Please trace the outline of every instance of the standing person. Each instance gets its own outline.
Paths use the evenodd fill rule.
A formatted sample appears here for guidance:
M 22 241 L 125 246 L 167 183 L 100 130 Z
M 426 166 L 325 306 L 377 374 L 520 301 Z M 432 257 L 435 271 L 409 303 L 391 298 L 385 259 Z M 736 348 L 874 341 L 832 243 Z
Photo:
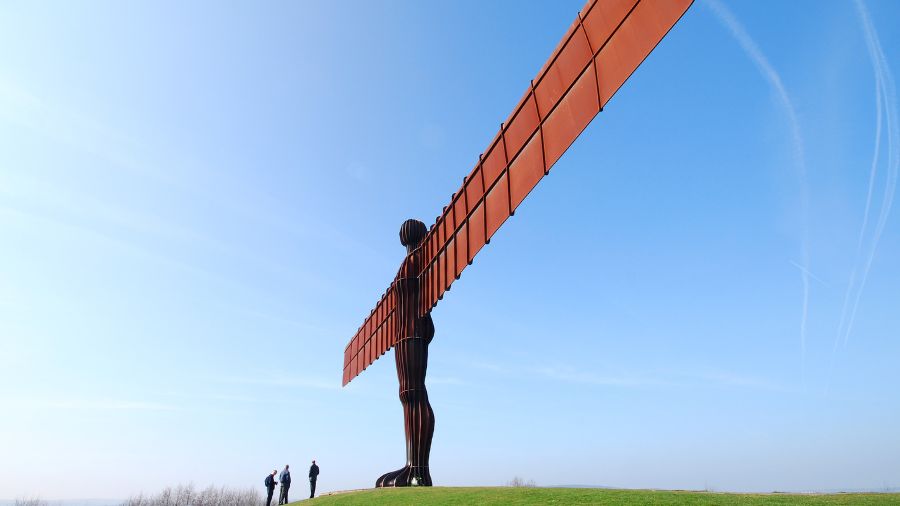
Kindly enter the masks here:
M 289 502 L 288 498 L 288 494 L 291 483 L 291 477 L 289 469 L 289 465 L 286 465 L 280 476 L 281 484 L 279 503 L 279 505 L 284 505 Z
M 270 475 L 267 476 L 264 482 L 267 490 L 267 495 L 266 506 L 271 506 L 271 502 L 276 484 L 275 477 L 277 470 L 273 469 Z
M 316 460 L 312 460 L 312 464 L 309 470 L 310 492 L 310 498 L 314 497 L 316 485 L 317 477 L 319 473 L 319 468 L 316 464 Z

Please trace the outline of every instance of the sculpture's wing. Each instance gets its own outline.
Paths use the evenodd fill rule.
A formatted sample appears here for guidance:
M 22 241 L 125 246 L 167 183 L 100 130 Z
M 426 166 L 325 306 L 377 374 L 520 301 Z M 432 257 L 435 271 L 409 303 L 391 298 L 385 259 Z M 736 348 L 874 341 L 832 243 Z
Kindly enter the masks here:
M 423 270 L 420 276 L 423 288 L 421 314 L 429 312 L 475 256 L 556 162 L 690 6 L 693 0 L 589 0 L 500 130 L 428 233 L 423 243 L 424 255 Z M 345 350 L 343 382 L 347 383 L 393 345 L 392 336 L 394 303 L 389 289 Z
M 396 324 L 395 311 L 395 292 L 389 287 L 383 295 L 363 324 L 345 348 L 343 375 L 343 384 L 344 386 L 375 360 L 391 348 L 394 344 Z

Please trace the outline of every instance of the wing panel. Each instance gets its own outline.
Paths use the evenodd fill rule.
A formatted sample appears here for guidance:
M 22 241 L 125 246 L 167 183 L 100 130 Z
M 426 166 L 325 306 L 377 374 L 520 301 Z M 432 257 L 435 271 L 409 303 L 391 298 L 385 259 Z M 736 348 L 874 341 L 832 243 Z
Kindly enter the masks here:
M 448 243 L 447 248 L 445 275 L 444 290 L 449 290 L 451 285 L 455 279 L 456 261 L 455 254 L 456 256 L 456 243 L 455 239 L 451 239 Z
M 507 177 L 504 171 L 495 185 L 486 196 L 486 212 L 485 216 L 486 226 L 486 235 L 488 240 L 491 238 L 510 215 L 509 208 L 509 190 L 507 182 Z
M 584 30 L 577 30 L 572 33 L 571 37 L 562 49 L 555 60 L 540 79 L 535 88 L 535 93 L 538 109 L 544 115 L 553 108 L 571 84 L 579 75 L 587 64 L 591 62 L 593 55 L 586 36 Z
M 505 143 L 506 153 L 511 157 L 515 156 L 538 127 L 540 123 L 540 119 L 538 115 L 536 102 L 533 93 L 529 92 L 523 102 L 522 106 L 505 127 L 503 134 L 503 138 Z
M 475 256 L 482 248 L 486 243 L 487 238 L 486 229 L 486 223 L 484 209 L 484 203 L 483 201 L 476 205 L 471 214 L 469 220 L 469 254 L 468 263 L 470 263 Z
M 595 2 L 590 6 L 585 6 L 583 18 L 583 27 L 594 53 L 601 49 L 619 25 L 638 2 L 638 0 L 608 0 Z
M 517 208 L 531 190 L 545 174 L 545 169 L 543 161 L 541 134 L 533 136 L 521 153 L 512 163 L 509 169 L 510 195 L 513 211 Z
M 481 167 L 478 166 L 467 180 L 465 186 L 465 191 L 466 199 L 469 210 L 472 210 L 478 204 L 484 193 L 484 189 L 482 181 L 482 174 Z
M 556 109 L 549 115 L 543 127 L 544 152 L 548 168 L 556 162 L 600 110 L 597 92 L 597 82 L 593 64 L 591 64 L 578 80 Z
M 489 191 L 491 187 L 505 169 L 507 162 L 504 144 L 501 140 L 494 144 L 487 154 L 483 158 L 481 171 L 483 176 L 483 182 L 485 187 L 485 191 Z

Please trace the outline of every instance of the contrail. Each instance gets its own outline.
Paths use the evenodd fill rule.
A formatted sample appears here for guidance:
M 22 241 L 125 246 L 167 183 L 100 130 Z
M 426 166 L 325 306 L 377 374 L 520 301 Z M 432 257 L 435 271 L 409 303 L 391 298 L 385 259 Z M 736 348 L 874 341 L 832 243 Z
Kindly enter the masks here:
M 827 288 L 831 287 L 828 283 L 808 270 L 798 263 L 792 260 L 789 260 L 789 263 L 796 267 L 803 272 L 810 276 L 810 278 L 820 283 Z
M 874 26 L 862 0 L 856 0 L 856 6 L 865 35 L 868 52 L 872 62 L 876 85 L 876 132 L 875 153 L 873 157 L 863 221 L 860 233 L 856 257 L 845 297 L 841 320 L 833 351 L 833 355 L 840 341 L 846 346 L 853 326 L 861 297 L 864 290 L 875 254 L 891 210 L 897 183 L 900 158 L 897 148 L 900 141 L 898 137 L 897 122 L 896 92 L 893 78 Z M 868 226 L 873 190 L 875 182 L 882 129 L 882 115 L 886 116 L 887 132 L 887 159 L 886 180 L 878 217 L 872 236 L 865 261 L 862 266 L 862 272 L 851 307 L 849 303 L 856 279 L 856 274 L 862 249 L 863 237 Z
M 862 247 L 868 225 L 880 151 L 881 151 L 882 123 L 883 108 L 882 101 L 882 79 L 873 57 L 873 69 L 875 77 L 876 125 L 874 149 L 870 170 L 866 200 L 863 219 L 858 236 L 857 246 L 853 264 L 842 306 L 841 316 L 832 352 L 833 359 L 844 330 L 848 315 L 850 298 L 857 281 L 857 272 L 862 254 Z M 870 39 L 870 34 L 867 30 L 867 46 Z M 871 58 L 872 52 L 870 47 L 869 52 Z M 863 22 L 864 30 L 866 24 Z
M 707 5 L 711 8 L 718 18 L 728 29 L 773 89 L 787 116 L 793 143 L 793 155 L 797 170 L 800 190 L 801 224 L 802 230 L 800 270 L 803 290 L 800 329 L 801 372 L 805 369 L 806 342 L 810 279 L 809 270 L 810 261 L 809 244 L 809 197 L 803 141 L 795 109 L 779 75 L 756 44 L 730 10 L 718 0 L 706 0 Z

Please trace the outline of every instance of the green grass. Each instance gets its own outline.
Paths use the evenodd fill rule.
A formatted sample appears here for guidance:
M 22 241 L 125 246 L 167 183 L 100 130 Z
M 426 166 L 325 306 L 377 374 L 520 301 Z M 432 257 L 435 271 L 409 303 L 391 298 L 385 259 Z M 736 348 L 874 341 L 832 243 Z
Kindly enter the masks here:
M 377 489 L 331 495 L 291 504 L 308 506 L 399 505 L 541 505 L 769 505 L 875 505 L 900 504 L 900 494 L 831 494 L 827 495 L 799 494 L 732 494 L 705 492 L 554 488 L 510 488 L 504 487 L 472 488 L 427 487 L 429 488 Z

